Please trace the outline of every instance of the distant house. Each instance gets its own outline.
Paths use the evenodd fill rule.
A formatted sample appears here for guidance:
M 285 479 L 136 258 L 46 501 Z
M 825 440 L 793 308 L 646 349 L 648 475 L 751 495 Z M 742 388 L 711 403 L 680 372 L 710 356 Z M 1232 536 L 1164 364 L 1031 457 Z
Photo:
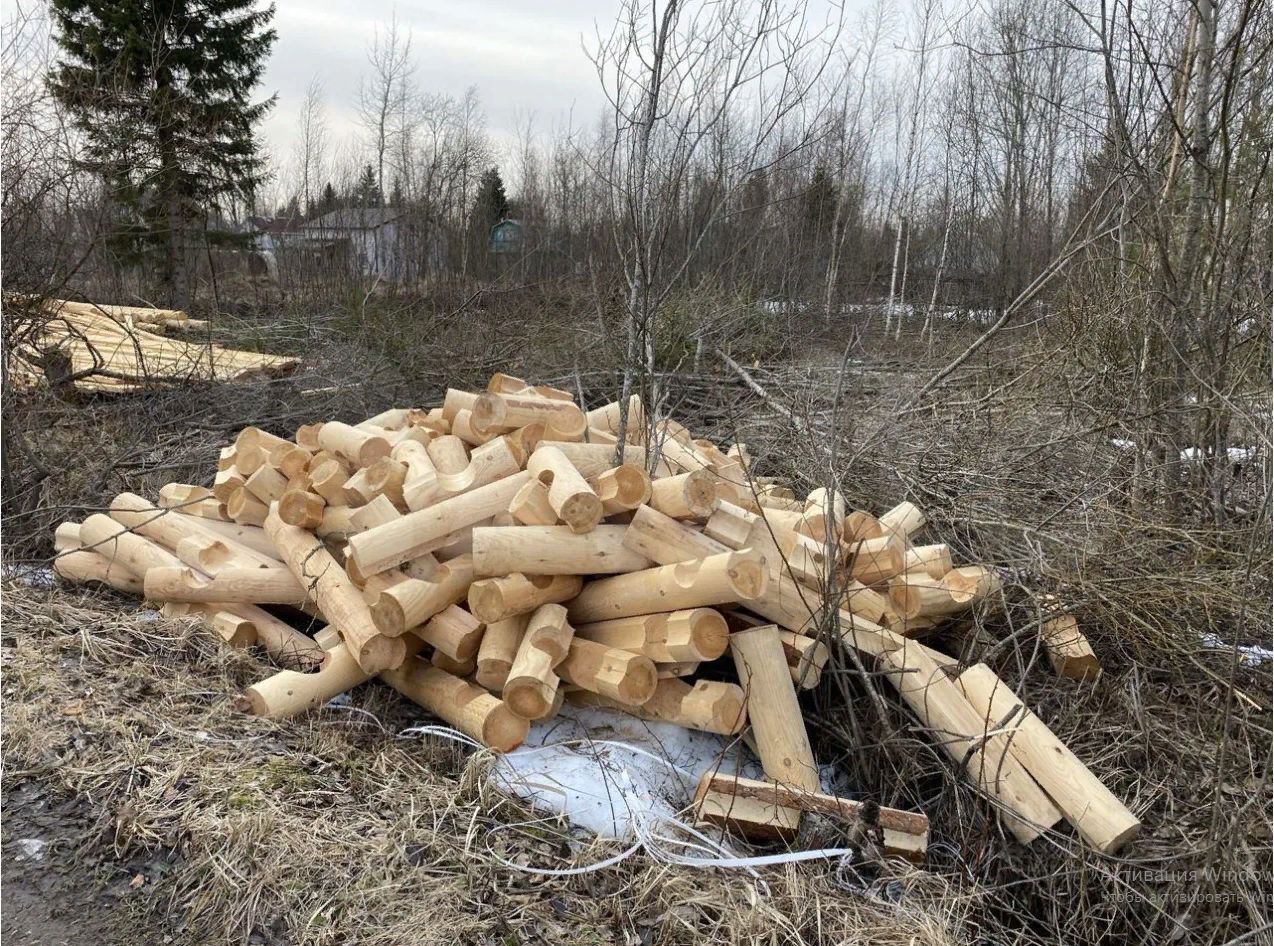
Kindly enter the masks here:
M 504 254 L 520 252 L 525 236 L 523 223 L 515 219 L 504 219 L 493 226 L 490 233 L 489 244 L 490 252 L 496 254 Z
M 301 225 L 297 232 L 305 241 L 331 247 L 338 243 L 346 243 L 353 263 L 362 274 L 379 276 L 394 281 L 401 281 L 406 277 L 407 263 L 404 244 L 405 228 L 404 211 L 392 208 L 350 208 L 336 210 Z
M 286 216 L 250 216 L 247 222 L 247 231 L 251 238 L 255 249 L 261 252 L 273 252 L 291 236 L 295 234 L 301 223 L 300 217 Z

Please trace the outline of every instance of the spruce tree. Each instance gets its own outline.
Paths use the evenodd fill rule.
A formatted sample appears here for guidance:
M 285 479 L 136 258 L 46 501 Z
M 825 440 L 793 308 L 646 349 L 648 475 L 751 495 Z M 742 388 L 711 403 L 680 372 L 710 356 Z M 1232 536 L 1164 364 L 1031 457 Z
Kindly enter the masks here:
M 275 8 L 255 9 L 253 0 L 51 0 L 56 40 L 62 52 L 50 75 L 50 86 L 85 136 L 81 167 L 102 177 L 112 201 L 123 210 L 126 224 L 110 236 L 115 244 L 139 261 L 160 252 L 160 271 L 175 307 L 189 304 L 188 235 L 214 211 L 226 211 L 235 200 L 248 201 L 266 173 L 253 130 L 275 100 L 251 101 L 276 35 L 270 27 Z
M 510 208 L 502 179 L 497 169 L 493 167 L 484 172 L 480 178 L 471 219 L 474 227 L 481 234 L 485 236 L 496 223 L 508 216 Z
M 368 208 L 377 208 L 382 206 L 383 200 L 381 192 L 377 182 L 377 174 L 371 164 L 367 164 L 364 169 L 359 179 L 356 192 L 356 203 L 359 207 Z

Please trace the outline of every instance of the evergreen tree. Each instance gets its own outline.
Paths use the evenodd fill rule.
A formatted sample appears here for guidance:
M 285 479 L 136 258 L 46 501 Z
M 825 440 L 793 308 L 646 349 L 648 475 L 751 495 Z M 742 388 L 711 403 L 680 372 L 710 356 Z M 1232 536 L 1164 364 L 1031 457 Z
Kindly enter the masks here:
M 383 198 L 377 182 L 376 170 L 370 164 L 366 164 L 358 182 L 356 192 L 356 202 L 358 206 L 368 208 L 379 207 L 383 206 Z
M 188 239 L 194 224 L 237 199 L 249 202 L 266 171 L 252 131 L 275 100 L 251 101 L 276 35 L 270 27 L 275 8 L 255 9 L 253 0 L 50 0 L 61 57 L 50 74 L 50 86 L 85 136 L 82 167 L 102 177 L 114 202 L 126 211 L 127 225 L 114 241 L 135 259 L 162 249 L 161 272 L 175 306 L 189 304 Z
M 509 215 L 510 207 L 502 179 L 497 169 L 493 167 L 484 172 L 480 178 L 471 218 L 472 224 L 481 236 L 485 236 L 495 224 Z
M 327 182 L 317 198 L 313 200 L 307 208 L 306 220 L 315 220 L 338 208 L 340 203 L 336 190 L 331 182 Z

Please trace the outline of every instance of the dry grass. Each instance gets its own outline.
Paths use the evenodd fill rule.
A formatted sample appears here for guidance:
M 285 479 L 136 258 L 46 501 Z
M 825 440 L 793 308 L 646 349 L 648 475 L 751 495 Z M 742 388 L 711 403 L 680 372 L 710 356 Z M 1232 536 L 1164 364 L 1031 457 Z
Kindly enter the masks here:
M 363 687 L 353 698 L 385 727 L 352 710 L 329 710 L 280 725 L 232 715 L 226 697 L 267 670 L 248 654 L 223 652 L 187 627 L 137 620 L 134 602 L 9 588 L 5 621 L 6 775 L 26 773 L 89 796 L 103 811 L 103 836 L 121 846 L 179 850 L 168 903 L 192 936 L 239 943 L 253 933 L 285 942 L 324 942 L 805 943 L 1270 943 L 1270 668 L 1242 665 L 1237 651 L 1204 648 L 1201 633 L 1239 644 L 1270 641 L 1269 463 L 1241 472 L 1232 492 L 1240 514 L 1219 528 L 1173 495 L 1136 496 L 1126 458 L 1109 444 L 1134 422 L 1047 338 L 986 352 L 932 405 L 899 415 L 896 407 L 948 353 L 874 339 L 843 368 L 838 341 L 795 335 L 755 375 L 821 433 L 810 443 L 718 365 L 669 363 L 670 411 L 718 442 L 748 441 L 762 473 L 788 476 L 803 488 L 836 483 L 853 503 L 878 511 L 904 497 L 916 501 L 959 560 L 990 562 L 1008 577 L 1003 598 L 943 635 L 938 644 L 989 662 L 1143 821 L 1144 835 L 1117 859 L 1097 856 L 1063 828 L 1026 849 L 1013 844 L 888 687 L 839 660 L 811 701 L 810 721 L 821 761 L 836 761 L 857 787 L 889 804 L 925 810 L 934 825 L 928 874 L 907 876 L 908 894 L 897 905 L 846 890 L 829 863 L 763 871 L 764 885 L 744 874 L 671 868 L 637 856 L 620 867 L 571 879 L 547 879 L 497 866 L 490 845 L 515 861 L 548 868 L 595 861 L 614 850 L 573 839 L 557 826 L 493 834 L 491 829 L 528 820 L 528 811 L 484 787 L 485 761 L 446 745 L 394 738 L 415 712 L 381 687 Z M 209 465 L 216 442 L 249 420 L 282 431 L 317 416 L 365 417 L 392 402 L 436 402 L 447 381 L 472 385 L 497 368 L 580 391 L 593 404 L 615 390 L 614 342 L 585 306 L 563 299 L 564 320 L 536 320 L 520 297 L 501 309 L 477 308 L 449 321 L 399 302 L 390 308 L 283 319 L 276 328 L 300 345 L 320 337 L 301 379 L 200 402 L 191 437 L 188 401 L 147 401 L 144 414 L 119 403 L 45 407 L 54 437 L 39 442 L 50 474 L 38 483 L 39 508 L 5 524 L 29 556 L 46 535 L 32 526 L 125 489 L 147 489 Z M 1039 644 L 1036 591 L 1055 591 L 1074 607 L 1105 668 L 1098 684 L 1079 684 L 1053 676 Z M 385 385 L 300 394 L 345 378 L 375 376 Z M 90 443 L 106 455 L 76 466 Z
M 241 943 L 254 933 L 284 942 L 418 944 L 556 942 L 566 944 L 747 942 L 830 944 L 851 941 L 939 946 L 966 941 L 957 931 L 974 895 L 954 893 L 940 876 L 909 871 L 901 876 L 906 892 L 900 904 L 846 890 L 826 863 L 767 870 L 758 880 L 741 873 L 669 867 L 638 856 L 613 869 L 571 878 L 547 878 L 498 866 L 491 853 L 540 868 L 589 863 L 615 852 L 612 846 L 586 842 L 491 790 L 482 777 L 486 761 L 435 742 L 395 736 L 417 720 L 412 708 L 385 687 L 370 685 L 355 691 L 351 710 L 330 709 L 280 724 L 234 714 L 228 699 L 238 688 L 270 671 L 250 654 L 223 649 L 192 625 L 142 620 L 133 601 L 7 587 L 4 668 L 6 777 L 36 778 L 85 795 L 102 811 L 102 836 L 123 854 L 138 848 L 176 850 L 182 862 L 161 905 L 182 922 L 185 941 Z M 524 822 L 533 827 L 488 837 L 494 827 Z

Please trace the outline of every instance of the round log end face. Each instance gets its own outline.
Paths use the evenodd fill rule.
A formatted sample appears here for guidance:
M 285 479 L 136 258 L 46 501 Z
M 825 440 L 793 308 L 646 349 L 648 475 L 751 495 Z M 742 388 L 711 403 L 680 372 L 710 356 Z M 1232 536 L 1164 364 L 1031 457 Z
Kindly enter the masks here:
M 905 619 L 915 618 L 919 616 L 922 608 L 922 604 L 920 596 L 916 591 L 904 585 L 899 585 L 889 589 L 889 599 L 898 615 Z
M 569 405 L 561 409 L 554 410 L 552 414 L 546 421 L 546 432 L 551 439 L 570 440 L 577 440 L 582 439 L 588 427 L 587 416 L 581 409 L 574 405 Z
M 232 706 L 235 711 L 264 717 L 268 715 L 268 703 L 254 687 L 250 687 L 232 698 Z
M 722 656 L 727 651 L 729 640 L 729 630 L 725 618 L 716 610 L 709 608 L 699 608 L 689 612 L 688 616 L 692 646 L 700 660 L 713 660 Z
M 708 518 L 715 509 L 718 490 L 718 484 L 713 474 L 706 470 L 697 470 L 688 475 L 683 486 L 683 495 L 686 507 L 694 518 Z
M 740 686 L 732 684 L 722 684 L 715 688 L 711 705 L 711 718 L 714 724 L 714 732 L 725 735 L 735 735 L 742 731 L 746 724 L 746 699 L 744 691 Z M 698 690 L 708 681 L 700 681 L 694 688 Z
M 863 511 L 854 511 L 847 515 L 842 525 L 842 537 L 847 542 L 856 542 L 868 539 L 878 538 L 884 535 L 884 530 L 877 519 L 873 516 Z
M 405 642 L 399 637 L 389 637 L 382 634 L 371 636 L 362 644 L 356 656 L 357 661 L 362 671 L 372 674 L 398 667 L 405 661 L 407 656 Z
M 594 529 L 601 520 L 603 513 L 602 501 L 592 492 L 582 492 L 569 496 L 559 509 L 559 517 L 577 534 L 588 532 Z
M 293 490 L 284 493 L 279 501 L 278 510 L 279 518 L 285 523 L 309 530 L 317 528 L 322 522 L 322 514 L 327 502 L 320 496 L 307 491 Z
M 504 687 L 503 693 L 505 706 L 514 714 L 524 720 L 536 720 L 545 717 L 552 708 L 553 702 L 552 695 L 545 692 L 546 688 L 542 681 L 535 678 L 508 679 Z
M 615 499 L 627 507 L 632 508 L 649 500 L 651 487 L 649 479 L 642 470 L 632 466 L 624 465 L 616 468 L 612 471 L 615 489 Z
M 469 610 L 477 620 L 485 624 L 495 623 L 504 617 L 505 604 L 504 595 L 498 584 L 491 580 L 482 580 L 474 583 L 469 589 L 468 598 Z
M 386 438 L 377 435 L 373 435 L 366 439 L 364 443 L 358 448 L 358 462 L 361 467 L 367 467 L 390 455 L 392 446 Z
M 492 394 L 488 393 L 478 397 L 470 410 L 470 422 L 475 429 L 486 429 L 502 425 L 506 414 L 506 406 L 501 398 Z
M 497 709 L 490 713 L 484 721 L 482 729 L 482 741 L 493 750 L 504 753 L 512 751 L 520 746 L 525 740 L 529 732 L 529 721 L 512 712 L 507 705 L 502 705 Z
M 629 661 L 622 679 L 617 687 L 618 697 L 621 701 L 633 705 L 638 705 L 648 702 L 654 695 L 658 682 L 658 675 L 655 663 L 648 658 L 639 656 Z
M 406 614 L 401 603 L 387 591 L 382 591 L 369 607 L 375 625 L 382 635 L 389 637 L 398 637 L 405 633 L 407 629 Z
M 735 591 L 742 599 L 749 600 L 760 597 L 765 591 L 767 586 L 767 575 L 763 561 L 758 561 L 745 559 L 741 560 L 736 558 L 730 565 L 728 572 Z

